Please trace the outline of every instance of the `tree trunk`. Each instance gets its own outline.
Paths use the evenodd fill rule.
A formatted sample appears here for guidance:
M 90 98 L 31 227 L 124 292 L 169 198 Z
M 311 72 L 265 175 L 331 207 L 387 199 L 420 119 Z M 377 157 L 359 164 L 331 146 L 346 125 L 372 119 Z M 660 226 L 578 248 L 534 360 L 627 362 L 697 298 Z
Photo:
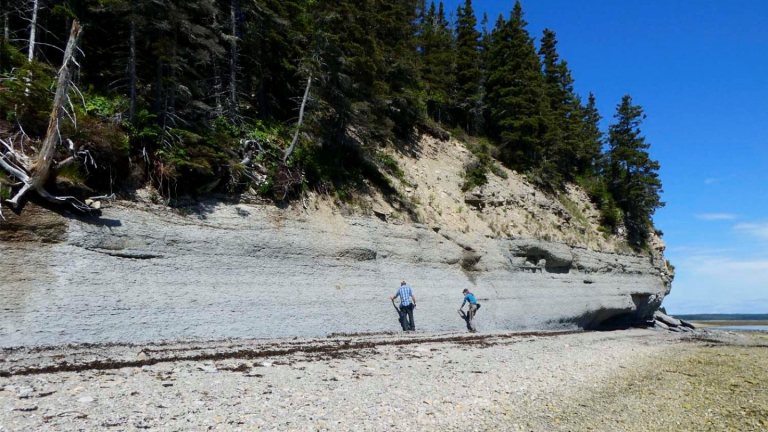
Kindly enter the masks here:
M 310 73 L 304 95 L 302 103 L 300 109 L 299 117 L 296 130 L 293 137 L 292 142 L 288 149 L 286 149 L 283 159 L 283 164 L 285 164 L 292 153 L 298 140 L 299 135 L 303 119 L 304 112 L 310 89 L 312 80 L 312 74 Z
M 2 11 L 3 15 L 3 38 L 4 42 L 8 43 L 10 38 L 9 21 L 9 9 L 8 0 L 3 0 L 3 7 Z
M 233 118 L 237 116 L 238 110 L 237 74 L 238 68 L 238 48 L 237 43 L 238 39 L 237 24 L 237 20 L 239 13 L 239 0 L 231 0 L 230 7 L 231 40 L 230 43 L 230 108 L 230 114 Z
M 165 104 L 163 100 L 164 92 L 163 74 L 164 70 L 164 64 L 161 57 L 158 57 L 157 61 L 156 74 L 156 92 L 154 108 L 155 113 L 157 113 L 158 117 L 158 123 L 163 125 L 164 121 L 164 115 L 165 117 L 164 108 Z
M 137 99 L 137 93 L 136 48 L 136 28 L 134 11 L 132 11 L 130 24 L 129 55 L 129 68 L 130 90 L 130 97 L 129 120 L 131 123 L 135 123 L 135 119 Z
M 36 41 L 36 35 L 39 6 L 39 0 L 33 0 L 33 4 L 32 17 L 30 27 L 28 57 L 28 62 L 30 63 L 34 60 Z M 27 72 L 25 91 L 25 96 L 29 98 L 31 91 L 32 71 Z
M 213 89 L 214 93 L 215 109 L 214 116 L 217 118 L 221 118 L 224 114 L 224 108 L 222 100 L 224 78 L 218 55 L 212 53 L 212 62 L 214 77 L 214 87 Z M 212 16 L 212 27 L 218 31 L 220 28 L 215 12 Z
M 219 65 L 219 61 L 216 55 L 213 55 L 212 61 L 214 73 L 214 83 L 215 117 L 218 118 L 222 117 L 224 113 L 224 109 L 222 101 L 223 84 L 222 69 Z
M 69 89 L 72 72 L 70 64 L 74 64 L 75 50 L 82 33 L 82 29 L 78 21 L 73 21 L 70 37 L 64 55 L 63 63 L 58 74 L 56 92 L 54 97 L 53 106 L 46 135 L 41 148 L 35 160 L 29 166 L 25 166 L 26 172 L 11 164 L 8 158 L 0 156 L 0 167 L 4 168 L 24 184 L 21 189 L 8 203 L 16 205 L 28 190 L 34 190 L 45 199 L 57 202 L 67 201 L 69 198 L 60 198 L 50 195 L 43 187 L 49 176 L 51 167 L 57 146 L 60 142 L 59 123 L 64 114 L 64 106 L 69 100 Z M 11 154 L 17 161 L 23 159 L 15 155 Z
M 82 28 L 78 21 L 74 21 L 72 27 L 69 40 L 65 51 L 63 64 L 59 71 L 55 96 L 46 136 L 44 140 L 43 145 L 31 170 L 31 179 L 35 189 L 41 187 L 48 178 L 50 168 L 56 148 L 60 141 L 59 126 L 59 122 L 64 112 L 64 104 L 68 101 L 69 87 L 72 74 L 71 64 L 74 58 L 75 51 L 80 39 L 82 32 Z
M 29 45 L 28 54 L 28 62 L 33 62 L 34 58 L 36 39 L 36 35 L 38 16 L 39 4 L 39 0 L 33 0 L 33 4 L 32 17 L 30 27 Z

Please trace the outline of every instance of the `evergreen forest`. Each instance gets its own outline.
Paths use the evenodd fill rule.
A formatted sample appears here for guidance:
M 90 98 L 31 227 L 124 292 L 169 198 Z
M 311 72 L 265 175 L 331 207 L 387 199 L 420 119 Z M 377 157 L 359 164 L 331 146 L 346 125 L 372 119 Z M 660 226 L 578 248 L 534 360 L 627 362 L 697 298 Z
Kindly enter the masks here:
M 479 16 L 470 0 L 450 11 L 441 3 L 406 0 L 2 0 L 0 60 L 0 163 L 0 199 L 11 201 L 21 187 L 23 154 L 32 155 L 42 142 L 53 142 L 56 155 L 47 187 L 76 196 L 84 190 L 106 194 L 152 183 L 162 199 L 212 193 L 237 194 L 252 190 L 267 199 L 286 202 L 309 190 L 345 198 L 371 186 L 394 194 L 387 172 L 396 176 L 399 167 L 380 150 L 387 145 L 406 150 L 418 145 L 421 134 L 462 139 L 479 155 L 480 163 L 466 172 L 465 190 L 482 185 L 493 172 L 492 158 L 519 172 L 547 192 L 558 195 L 569 182 L 583 186 L 601 212 L 603 225 L 609 234 L 623 228 L 633 246 L 644 246 L 653 231 L 652 215 L 662 205 L 658 162 L 652 159 L 641 127 L 646 114 L 628 94 L 618 101 L 607 131 L 603 129 L 594 94 L 577 95 L 568 62 L 560 56 L 556 31 L 547 28 L 541 35 L 530 34 L 521 3 L 510 4 L 510 13 L 497 17 Z M 54 96 L 64 81 L 70 81 L 59 119 L 51 124 Z M 70 76 L 61 79 L 70 40 L 74 41 Z

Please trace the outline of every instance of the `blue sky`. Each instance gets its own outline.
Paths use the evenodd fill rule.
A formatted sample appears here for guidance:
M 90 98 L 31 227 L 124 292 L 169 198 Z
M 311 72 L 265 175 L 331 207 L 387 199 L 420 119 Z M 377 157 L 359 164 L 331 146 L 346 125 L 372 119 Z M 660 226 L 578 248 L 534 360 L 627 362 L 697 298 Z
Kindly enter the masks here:
M 618 1 L 524 0 L 522 4 L 531 34 L 539 38 L 544 27 L 557 32 L 561 57 L 568 61 L 576 81 L 576 90 L 585 96 L 592 90 L 607 124 L 623 94 L 629 93 L 646 110 L 647 118 L 643 130 L 651 146 L 651 155 L 660 161 L 666 207 L 658 211 L 655 220 L 667 244 L 667 257 L 676 266 L 677 276 L 671 293 L 664 305 L 670 313 L 720 312 L 768 313 L 768 0 L 652 0 Z M 473 4 L 479 21 L 486 11 L 492 26 L 500 12 L 507 16 L 515 1 L 475 0 Z M 446 9 L 454 10 L 460 1 L 447 0 Z

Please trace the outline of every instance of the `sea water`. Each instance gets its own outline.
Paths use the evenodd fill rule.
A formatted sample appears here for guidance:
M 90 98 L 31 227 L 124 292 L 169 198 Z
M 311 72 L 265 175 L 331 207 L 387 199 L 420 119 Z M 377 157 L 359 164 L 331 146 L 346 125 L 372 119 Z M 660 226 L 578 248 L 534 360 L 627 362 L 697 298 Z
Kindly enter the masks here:
M 716 327 L 714 328 L 722 330 L 741 331 L 757 331 L 768 332 L 768 325 L 744 325 L 738 326 L 723 326 Z

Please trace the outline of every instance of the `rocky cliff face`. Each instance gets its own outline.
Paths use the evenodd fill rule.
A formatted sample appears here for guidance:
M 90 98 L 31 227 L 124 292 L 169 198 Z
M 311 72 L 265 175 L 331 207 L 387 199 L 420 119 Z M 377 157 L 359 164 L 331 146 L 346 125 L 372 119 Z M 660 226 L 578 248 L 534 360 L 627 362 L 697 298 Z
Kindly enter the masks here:
M 664 243 L 656 237 L 649 251 L 638 254 L 627 247 L 620 236 L 609 236 L 600 231 L 598 211 L 591 206 L 585 192 L 574 185 L 557 197 L 537 191 L 523 175 L 500 167 L 484 187 L 465 192 L 461 190 L 462 174 L 474 157 L 461 142 L 424 138 L 415 152 L 388 151 L 402 171 L 389 181 L 398 191 L 396 200 L 373 192 L 356 198 L 356 204 L 332 202 L 330 198 L 309 193 L 293 207 L 278 209 L 274 205 L 228 204 L 191 200 L 175 210 L 153 203 L 151 191 L 138 191 L 131 201 L 116 202 L 98 217 L 80 219 L 30 205 L 0 224 L 0 346 L 81 342 L 136 341 L 177 338 L 316 336 L 334 333 L 398 330 L 397 316 L 388 298 L 404 279 L 412 285 L 418 300 L 416 328 L 428 330 L 460 330 L 464 323 L 456 312 L 465 287 L 473 291 L 482 304 L 478 317 L 479 329 L 526 329 L 593 328 L 641 322 L 657 308 L 670 288 L 671 277 L 663 257 Z
M 483 305 L 477 317 L 480 330 L 511 329 L 597 328 L 607 323 L 636 322 L 655 310 L 671 287 L 664 260 L 653 254 L 643 256 L 591 250 L 562 243 L 505 235 L 466 233 L 434 224 L 391 223 L 375 217 L 326 214 L 319 212 L 282 210 L 271 206 L 200 203 L 187 216 L 150 204 L 118 201 L 97 219 L 76 219 L 29 206 L 20 217 L 9 218 L 0 231 L 0 270 L 3 300 L 0 309 L 0 346 L 86 342 L 135 341 L 183 338 L 318 336 L 332 333 L 398 330 L 397 316 L 388 298 L 403 280 L 409 281 L 417 298 L 416 326 L 424 330 L 459 330 L 465 325 L 457 313 L 463 287 L 472 290 Z

